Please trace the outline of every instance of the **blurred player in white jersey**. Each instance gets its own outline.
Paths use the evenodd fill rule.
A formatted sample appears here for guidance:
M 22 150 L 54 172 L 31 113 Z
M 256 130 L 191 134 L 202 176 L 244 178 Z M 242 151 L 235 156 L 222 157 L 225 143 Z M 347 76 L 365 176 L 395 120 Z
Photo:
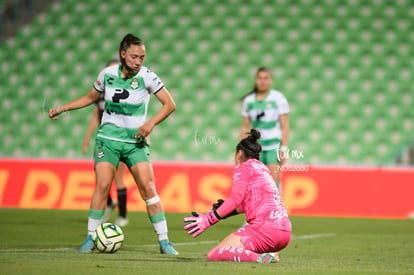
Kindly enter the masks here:
M 123 176 L 126 166 L 126 164 L 120 161 L 115 175 L 114 181 L 117 189 L 118 204 L 119 214 L 114 223 L 121 226 L 125 226 L 129 223 L 127 216 L 127 190 L 123 180 Z M 100 125 L 102 118 L 104 110 L 105 104 L 105 100 L 103 92 L 98 100 L 94 104 L 95 108 L 94 108 L 84 139 L 82 146 L 82 153 L 85 155 L 90 146 L 90 139 L 92 134 L 96 128 Z M 111 214 L 112 210 L 116 206 L 110 195 L 108 195 L 107 205 L 104 216 L 103 222 L 107 222 Z M 119 60 L 112 60 L 107 63 L 105 67 L 108 67 L 114 65 L 119 64 Z
M 155 126 L 168 117 L 176 109 L 175 102 L 158 76 L 143 65 L 146 49 L 143 41 L 132 34 L 127 34 L 120 43 L 119 52 L 121 64 L 110 66 L 102 70 L 90 91 L 85 95 L 60 107 L 49 110 L 49 117 L 54 120 L 58 119 L 58 115 L 63 112 L 85 107 L 94 103 L 103 92 L 105 97 L 105 106 L 101 124 L 96 137 L 95 160 L 96 188 L 92 197 L 88 221 L 88 231 L 87 238 L 79 249 L 80 253 L 90 253 L 96 247 L 92 238 L 95 229 L 102 223 L 110 188 L 120 161 L 126 163 L 138 187 L 141 196 L 146 203 L 148 215 L 158 239 L 161 253 L 165 254 L 178 255 L 169 240 L 167 223 L 163 207 L 155 186 L 149 147 L 146 139 Z M 147 111 L 151 93 L 155 95 L 162 105 L 158 113 L 147 121 Z
M 242 111 L 241 112 L 243 118 L 240 133 L 240 139 L 245 138 L 248 131 L 251 127 L 255 128 L 261 132 L 261 138 L 259 141 L 262 146 L 262 151 L 259 159 L 268 167 L 276 184 L 280 191 L 280 172 L 288 153 L 289 121 L 288 117 L 289 113 L 289 108 L 288 103 L 284 95 L 280 92 L 271 88 L 273 81 L 271 71 L 265 67 L 260 67 L 256 73 L 254 89 L 250 93 L 243 97 Z

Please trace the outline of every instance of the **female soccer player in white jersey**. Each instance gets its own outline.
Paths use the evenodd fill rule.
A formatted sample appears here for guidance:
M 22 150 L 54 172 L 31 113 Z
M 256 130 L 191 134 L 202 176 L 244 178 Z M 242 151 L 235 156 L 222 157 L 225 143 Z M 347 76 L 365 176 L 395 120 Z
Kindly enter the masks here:
M 240 131 L 240 139 L 244 138 L 250 127 L 254 127 L 261 132 L 261 137 L 260 141 L 263 151 L 261 152 L 260 159 L 269 169 L 274 180 L 279 189 L 280 174 L 281 168 L 287 156 L 289 129 L 289 122 L 288 118 L 289 110 L 288 102 L 282 93 L 271 88 L 273 81 L 271 71 L 265 67 L 260 67 L 256 74 L 254 89 L 250 93 L 243 97 L 242 109 L 241 113 L 243 117 L 242 125 Z
M 289 244 L 291 236 L 291 224 L 285 208 L 279 197 L 279 192 L 275 185 L 268 168 L 259 160 L 261 146 L 258 140 L 261 133 L 252 128 L 248 137 L 241 140 L 236 147 L 235 161 L 236 165 L 233 174 L 233 183 L 230 197 L 216 207 L 208 211 L 206 215 L 193 212 L 193 216 L 184 218 L 184 222 L 189 222 L 183 227 L 191 236 L 196 237 L 209 227 L 223 218 L 239 213 L 245 213 L 248 224 L 228 236 L 209 252 L 207 257 L 208 261 L 225 261 L 269 263 L 278 261 L 277 252 L 283 249 Z
M 146 202 L 149 218 L 158 237 L 161 253 L 176 255 L 178 254 L 169 241 L 167 224 L 165 214 L 155 186 L 149 148 L 146 139 L 154 127 L 168 117 L 175 109 L 175 103 L 163 83 L 154 72 L 143 66 L 146 50 L 144 43 L 141 39 L 131 34 L 127 34 L 120 43 L 119 52 L 121 64 L 108 67 L 100 72 L 94 85 L 87 94 L 60 107 L 49 110 L 49 117 L 54 121 L 61 112 L 82 108 L 91 104 L 97 100 L 101 93 L 105 93 L 105 109 L 96 139 L 95 160 L 96 188 L 92 196 L 88 221 L 88 235 L 78 252 L 88 253 L 94 249 L 94 243 L 92 239 L 93 232 L 101 223 L 105 212 L 106 202 L 119 161 L 126 163 L 138 187 L 141 196 Z M 161 102 L 162 107 L 154 117 L 146 121 L 148 104 L 152 93 Z
M 122 227 L 127 225 L 129 221 L 127 217 L 127 190 L 123 178 L 124 172 L 126 168 L 126 164 L 120 161 L 114 178 L 117 191 L 118 201 L 119 214 L 114 223 Z M 99 126 L 101 122 L 104 110 L 105 104 L 105 100 L 104 93 L 101 93 L 99 98 L 94 104 L 95 108 L 93 110 L 85 136 L 82 145 L 82 153 L 85 155 L 90 146 L 90 138 L 97 126 Z M 110 195 L 108 195 L 107 204 L 103 220 L 103 222 L 107 222 L 110 216 L 115 205 Z M 106 63 L 106 67 L 119 64 L 119 60 L 112 60 Z

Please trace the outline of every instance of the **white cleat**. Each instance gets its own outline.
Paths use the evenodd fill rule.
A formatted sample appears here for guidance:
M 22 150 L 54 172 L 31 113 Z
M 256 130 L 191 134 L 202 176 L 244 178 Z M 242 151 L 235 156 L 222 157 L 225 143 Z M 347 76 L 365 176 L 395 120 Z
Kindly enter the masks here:
M 128 225 L 129 221 L 128 218 L 120 217 L 120 216 L 116 218 L 115 223 L 117 225 L 121 227 L 123 227 L 127 225 Z

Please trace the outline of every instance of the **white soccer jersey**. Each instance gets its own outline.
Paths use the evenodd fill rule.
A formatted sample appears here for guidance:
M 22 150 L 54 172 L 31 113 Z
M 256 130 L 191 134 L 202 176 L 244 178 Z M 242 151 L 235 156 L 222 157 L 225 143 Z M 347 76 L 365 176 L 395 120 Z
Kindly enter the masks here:
M 282 133 L 278 116 L 289 113 L 289 108 L 287 100 L 282 93 L 276 90 L 270 90 L 265 99 L 261 101 L 257 101 L 256 93 L 253 93 L 245 97 L 243 101 L 241 113 L 243 117 L 249 117 L 252 123 L 252 127 L 260 131 L 261 135 L 260 141 L 263 151 L 268 151 L 276 149 L 282 137 Z
M 132 143 L 138 142 L 130 136 L 137 134 L 138 128 L 144 124 L 146 120 L 148 106 L 150 99 L 150 95 L 156 93 L 164 87 L 163 82 L 159 79 L 157 75 L 145 67 L 142 67 L 138 73 L 127 79 L 121 78 L 121 65 L 117 64 L 103 69 L 99 74 L 94 86 L 97 91 L 105 93 L 105 107 L 101 123 L 97 135 L 99 137 L 120 141 Z

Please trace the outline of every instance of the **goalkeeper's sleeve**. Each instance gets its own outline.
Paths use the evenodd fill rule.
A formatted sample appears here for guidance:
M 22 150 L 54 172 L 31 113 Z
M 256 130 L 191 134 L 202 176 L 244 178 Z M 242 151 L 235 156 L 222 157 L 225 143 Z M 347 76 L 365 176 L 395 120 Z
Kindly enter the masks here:
M 212 211 L 213 210 L 215 213 L 217 217 L 217 210 L 224 202 L 224 200 L 222 199 L 218 199 L 216 204 L 215 202 L 213 205 Z M 237 210 L 237 207 L 236 209 L 229 213 L 228 215 L 220 217 L 223 219 L 225 219 L 231 216 L 239 214 Z M 221 212 L 219 213 L 222 215 L 224 215 Z

